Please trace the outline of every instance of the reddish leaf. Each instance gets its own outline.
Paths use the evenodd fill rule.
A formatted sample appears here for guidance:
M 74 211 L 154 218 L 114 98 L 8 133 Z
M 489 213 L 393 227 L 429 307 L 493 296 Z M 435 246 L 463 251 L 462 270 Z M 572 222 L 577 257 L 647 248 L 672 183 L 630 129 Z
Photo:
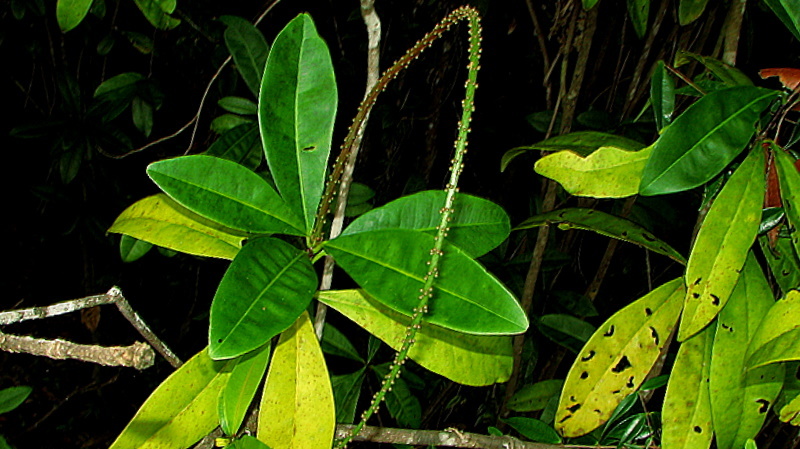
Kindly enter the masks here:
M 800 84 L 800 69 L 788 68 L 768 68 L 760 70 L 759 74 L 763 80 L 764 79 L 777 76 L 784 87 L 791 90 L 795 90 Z

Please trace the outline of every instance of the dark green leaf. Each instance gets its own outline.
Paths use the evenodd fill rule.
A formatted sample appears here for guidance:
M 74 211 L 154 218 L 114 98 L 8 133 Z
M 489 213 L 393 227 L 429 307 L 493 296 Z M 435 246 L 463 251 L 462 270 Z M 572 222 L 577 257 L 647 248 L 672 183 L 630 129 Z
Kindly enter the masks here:
M 271 351 L 270 343 L 240 357 L 236 362 L 232 370 L 228 381 L 220 394 L 218 406 L 220 426 L 226 435 L 235 435 L 241 427 L 248 409 L 264 376 Z
M 18 386 L 14 387 L 11 387 L 0 390 L 0 414 L 9 412 L 15 409 L 25 401 L 32 391 L 32 388 L 28 386 Z
M 800 5 L 791 1 L 781 0 L 763 0 L 793 35 L 800 41 Z
M 250 169 L 255 169 L 260 165 L 263 158 L 263 154 L 260 136 L 257 124 L 251 122 L 239 125 L 223 133 L 208 149 L 205 154 L 210 156 L 214 156 L 236 162 Z
M 684 26 L 691 23 L 701 16 L 706 7 L 708 0 L 680 0 L 678 11 L 679 21 L 680 25 Z
M 710 93 L 693 104 L 666 129 L 656 142 L 651 156 L 643 172 L 640 190 L 641 195 L 655 195 L 683 191 L 699 186 L 709 181 L 733 160 L 746 146 L 755 132 L 755 125 L 760 115 L 776 96 L 777 92 L 755 87 L 741 86 Z
M 92 4 L 92 0 L 58 0 L 56 7 L 56 16 L 59 26 L 63 32 L 67 32 L 79 25 L 87 14 Z
M 265 66 L 269 52 L 269 47 L 262 33 L 250 22 L 238 16 L 223 16 L 219 19 L 227 25 L 224 35 L 226 45 L 233 59 L 237 69 L 247 85 L 254 94 L 258 95 Z
M 550 379 L 532 384 L 525 385 L 516 392 L 508 402 L 508 409 L 517 412 L 528 412 L 543 410 L 553 396 L 557 399 L 562 387 L 565 382 L 561 379 Z
M 366 368 L 364 367 L 350 374 L 342 375 L 335 375 L 331 376 L 331 383 L 333 391 L 336 411 L 336 423 L 350 424 L 354 423 L 356 414 L 358 401 L 362 388 L 363 381 L 365 377 Z
M 565 346 L 573 352 L 578 353 L 595 331 L 595 327 L 584 321 L 569 315 L 561 314 L 549 314 L 541 317 L 538 322 L 537 326 L 542 334 L 555 342 Z
M 152 244 L 142 240 L 137 239 L 131 236 L 123 234 L 120 240 L 120 254 L 123 262 L 132 262 L 137 260 L 145 255 L 152 248 Z
M 323 332 L 323 337 L 320 345 L 325 353 L 342 357 L 361 362 L 365 362 L 346 335 L 341 332 L 328 322 L 326 321 Z
M 159 29 L 166 30 L 174 28 L 180 24 L 180 20 L 174 18 L 168 15 L 174 12 L 176 5 L 176 0 L 134 0 L 137 6 L 144 15 L 147 20 L 155 27 Z
M 258 238 L 245 245 L 235 257 L 220 284 L 211 305 L 209 339 L 210 343 L 209 354 L 216 359 L 232 358 L 256 349 L 293 324 L 310 302 L 317 287 L 317 276 L 306 253 L 280 240 L 273 238 Z
M 695 54 L 690 52 L 680 51 L 677 56 L 675 66 L 681 66 L 693 60 L 699 62 L 710 72 L 722 81 L 726 87 L 743 86 L 753 86 L 752 80 L 740 70 L 715 58 Z
M 212 131 L 218 134 L 223 134 L 239 126 L 247 124 L 251 124 L 255 123 L 251 119 L 234 114 L 223 114 L 213 120 L 210 126 Z
M 458 247 L 472 257 L 478 257 L 495 248 L 506 239 L 510 231 L 510 220 L 504 210 L 493 202 L 466 194 L 457 194 L 454 203 L 455 212 L 452 216 L 446 241 Z M 444 204 L 446 192 L 439 190 L 428 190 L 400 198 L 381 207 L 372 210 L 355 220 L 343 231 L 342 235 L 348 235 L 366 231 L 386 229 L 411 229 L 435 235 L 441 218 L 441 209 Z
M 758 238 L 764 257 L 768 264 L 775 280 L 783 293 L 786 294 L 791 290 L 800 287 L 800 261 L 790 238 L 781 236 L 776 239 L 774 248 L 770 247 L 769 237 L 765 235 Z
M 652 105 L 656 123 L 656 127 L 660 131 L 671 123 L 675 105 L 675 82 L 669 71 L 667 70 L 663 61 L 658 61 L 655 68 L 651 79 L 650 96 L 650 100 Z
M 638 37 L 641 38 L 645 35 L 647 28 L 650 4 L 650 0 L 627 0 L 628 12 L 634 29 Z
M 561 438 L 552 427 L 537 419 L 521 417 L 509 417 L 501 421 L 503 421 L 526 438 L 532 441 L 553 444 L 559 444 L 562 442 Z
M 205 155 L 192 155 L 157 162 L 150 165 L 147 170 L 148 174 L 161 189 L 183 206 L 198 214 L 231 228 L 256 233 L 283 233 L 303 236 L 302 225 L 299 219 L 264 179 L 241 165 L 227 160 Z
M 153 109 L 152 105 L 145 101 L 139 96 L 133 98 L 131 105 L 131 107 L 133 122 L 136 127 L 145 137 L 149 137 L 151 133 L 153 125 Z
M 399 426 L 407 428 L 420 428 L 422 411 L 419 400 L 413 395 L 406 382 L 403 378 L 397 378 L 394 384 L 387 394 L 386 399 L 387 408 L 391 415 L 397 422 Z M 372 367 L 381 378 L 385 378 L 389 371 L 390 367 L 388 363 Z

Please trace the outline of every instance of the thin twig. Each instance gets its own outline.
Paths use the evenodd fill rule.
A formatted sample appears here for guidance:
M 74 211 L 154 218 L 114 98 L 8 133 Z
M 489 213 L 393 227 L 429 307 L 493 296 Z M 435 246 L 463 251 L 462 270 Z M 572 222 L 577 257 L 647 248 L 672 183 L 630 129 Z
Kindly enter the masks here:
M 346 162 L 339 187 L 336 209 L 332 221 L 329 237 L 332 239 L 340 235 L 343 227 L 348 196 L 353 179 L 353 175 L 358 154 L 369 117 L 369 110 L 359 125 L 354 142 Z M 367 71 L 367 80 L 364 98 L 365 100 L 379 79 L 379 68 L 381 23 L 374 6 L 374 0 L 361 0 L 361 12 L 368 34 Z M 319 290 L 327 290 L 331 288 L 335 262 L 332 257 L 326 256 Z M 322 338 L 327 310 L 327 306 L 321 302 L 318 302 L 314 326 L 317 337 L 320 341 Z

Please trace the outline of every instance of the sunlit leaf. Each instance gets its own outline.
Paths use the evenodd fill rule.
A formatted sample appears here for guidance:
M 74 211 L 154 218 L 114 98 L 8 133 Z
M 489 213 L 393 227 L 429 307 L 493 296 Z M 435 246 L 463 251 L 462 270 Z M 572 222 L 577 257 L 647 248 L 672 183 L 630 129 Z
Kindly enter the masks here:
M 429 324 L 424 322 L 416 337 L 416 343 L 410 348 L 409 357 L 422 366 L 453 381 L 466 385 L 480 386 L 507 381 L 510 375 L 513 363 L 511 338 L 503 336 L 484 336 L 468 335 Z M 318 293 L 319 300 L 343 314 L 396 350 L 400 349 L 410 319 L 366 296 L 360 290 L 343 290 L 339 291 L 322 291 Z
M 699 186 L 709 181 L 731 162 L 746 146 L 755 132 L 755 124 L 760 115 L 777 95 L 775 91 L 749 86 L 741 86 L 722 90 L 705 95 L 674 120 L 664 131 L 654 145 L 652 154 L 643 172 L 639 192 L 643 195 L 656 195 L 683 191 Z
M 308 314 L 304 312 L 290 328 L 282 334 L 273 356 L 263 393 L 258 420 L 258 439 L 273 448 L 284 449 L 331 449 L 335 427 L 335 416 L 334 401 L 328 371 Z
M 296 214 L 304 218 L 304 229 L 312 229 L 324 185 L 337 105 L 337 89 L 331 59 L 326 44 L 319 36 L 309 15 L 301 14 L 291 21 L 277 36 L 270 51 L 259 94 L 259 121 L 266 157 L 279 192 Z
M 749 369 L 771 363 L 790 360 L 800 360 L 800 346 L 797 342 L 800 335 L 800 290 L 791 290 L 780 300 L 774 303 L 762 321 L 755 335 L 750 342 L 747 362 Z
M 247 85 L 254 94 L 258 95 L 265 66 L 269 52 L 269 47 L 262 33 L 250 22 L 240 17 L 227 15 L 220 17 L 220 20 L 227 25 L 224 35 L 226 45 L 233 59 L 237 69 Z
M 413 230 L 393 229 L 370 231 L 341 236 L 325 243 L 325 248 L 342 268 L 371 296 L 398 312 L 411 316 L 418 303 L 420 291 L 424 286 L 431 251 L 434 247 L 434 236 Z M 528 326 L 527 318 L 513 294 L 483 267 L 459 249 L 451 245 L 445 245 L 429 311 L 426 315 L 426 320 L 433 324 L 471 334 L 506 335 L 524 332 Z
M 714 433 L 712 422 L 711 406 L 709 388 L 709 376 L 713 342 L 717 324 L 713 323 L 681 344 L 671 372 L 662 409 L 662 446 L 674 449 L 706 449 L 710 446 Z
M 800 8 L 797 4 L 790 0 L 763 0 L 793 35 L 800 41 Z
M 553 137 L 529 146 L 518 147 L 507 151 L 503 156 L 501 160 L 501 171 L 505 171 L 509 163 L 515 158 L 522 154 L 532 151 L 556 151 L 569 150 L 582 157 L 586 157 L 599 148 L 606 146 L 618 148 L 627 151 L 637 151 L 642 149 L 645 145 L 639 142 L 621 136 L 594 131 L 579 131 Z
M 122 212 L 109 229 L 109 232 L 124 234 L 152 244 L 193 255 L 231 259 L 237 254 L 247 234 L 227 229 L 184 208 L 162 193 L 138 201 Z
M 561 396 L 555 420 L 557 429 L 564 437 L 576 437 L 592 431 L 608 420 L 619 403 L 638 388 L 658 359 L 678 318 L 684 293 L 683 279 L 675 279 L 661 286 L 622 309 L 602 324 L 581 351 L 569 372 Z
M 454 212 L 448 226 L 447 242 L 458 247 L 473 258 L 478 257 L 495 248 L 507 238 L 510 231 L 510 219 L 503 209 L 493 202 L 477 197 L 465 194 L 457 194 L 454 201 Z M 435 236 L 441 219 L 441 210 L 445 200 L 446 192 L 439 190 L 427 190 L 402 197 L 383 206 L 372 210 L 356 219 L 343 231 L 342 235 L 382 229 L 410 229 L 424 232 Z
M 209 335 L 210 346 L 209 353 L 215 359 L 236 357 L 262 346 L 270 339 L 291 326 L 310 302 L 317 287 L 316 274 L 306 253 L 281 240 L 273 238 L 258 238 L 246 244 L 234 259 L 220 283 L 211 305 Z
M 225 448 L 232 449 L 270 449 L 269 447 L 254 437 L 249 435 L 244 435 L 239 439 L 238 439 Z
M 226 435 L 236 435 L 244 420 L 245 416 L 265 373 L 271 351 L 270 344 L 266 345 L 236 359 L 232 368 L 229 380 L 220 395 L 218 406 L 219 410 L 220 426 Z
M 638 245 L 657 253 L 662 254 L 682 264 L 686 263 L 685 258 L 666 243 L 652 235 L 649 231 L 628 220 L 593 209 L 569 208 L 554 211 L 532 217 L 517 226 L 515 230 L 527 229 L 548 224 L 558 224 L 560 229 L 578 229 L 592 231 L 602 235 Z
M 765 189 L 764 164 L 764 152 L 757 149 L 752 151 L 730 178 L 714 201 L 699 230 L 688 262 L 685 276 L 687 288 L 686 300 L 678 337 L 681 342 L 696 333 L 713 320 L 726 303 L 737 282 L 748 252 L 755 239 L 758 229 Z
M 190 446 L 212 431 L 218 424 L 217 403 L 220 392 L 228 381 L 231 365 L 225 362 L 214 362 L 204 349 L 184 364 L 157 387 L 111 446 L 111 449 L 182 449 Z

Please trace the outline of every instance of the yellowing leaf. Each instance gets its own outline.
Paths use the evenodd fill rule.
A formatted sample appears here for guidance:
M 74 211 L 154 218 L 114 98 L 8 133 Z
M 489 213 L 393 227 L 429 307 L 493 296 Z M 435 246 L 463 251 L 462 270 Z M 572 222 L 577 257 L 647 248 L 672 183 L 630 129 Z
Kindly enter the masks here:
M 149 397 L 112 445 L 110 449 L 182 449 L 190 446 L 212 431 L 218 424 L 217 403 L 220 392 L 226 384 L 230 375 L 231 364 L 213 361 L 204 349 L 168 377 Z
M 716 327 L 715 323 L 684 342 L 680 347 L 669 380 L 662 410 L 662 447 L 670 449 L 707 449 L 711 443 L 714 429 L 712 424 L 711 405 L 708 384 L 713 342 Z
M 753 368 L 774 362 L 800 359 L 800 353 L 797 342 L 797 337 L 800 333 L 800 292 L 792 289 L 784 298 L 774 303 L 760 324 L 748 347 L 748 367 Z
M 258 439 L 274 449 L 329 449 L 332 444 L 335 427 L 335 415 L 333 394 L 327 368 L 318 342 L 314 333 L 308 313 L 304 312 L 290 328 L 283 332 L 273 355 L 262 397 L 258 421 Z
M 764 152 L 757 149 L 750 153 L 730 178 L 713 203 L 701 226 L 689 258 L 685 276 L 687 288 L 685 304 L 678 335 L 679 341 L 683 341 L 696 333 L 713 320 L 726 303 L 737 282 L 748 252 L 756 237 L 761 216 L 761 208 L 765 192 Z
M 508 380 L 513 366 L 512 339 L 507 336 L 484 336 L 465 334 L 429 324 L 423 324 L 410 351 L 409 356 L 422 366 L 455 382 L 472 386 L 483 386 Z M 319 300 L 351 319 L 394 349 L 399 350 L 406 332 L 410 318 L 396 312 L 369 297 L 361 289 L 319 292 Z
M 586 196 L 600 198 L 620 198 L 637 194 L 642 173 L 652 150 L 651 146 L 638 151 L 628 151 L 612 146 L 604 146 L 584 158 L 571 151 L 560 151 L 546 156 L 538 160 L 535 165 L 536 172 L 542 175 L 557 181 L 570 193 L 577 196 Z
M 108 232 L 124 234 L 159 246 L 188 254 L 226 259 L 232 259 L 240 249 L 245 238 L 243 234 L 222 227 L 203 218 L 182 207 L 162 193 L 142 199 L 129 207 L 115 220 Z
M 791 401 L 782 407 L 779 414 L 779 418 L 781 421 L 790 423 L 795 426 L 800 426 L 800 394 L 795 396 Z
M 661 286 L 622 309 L 601 325 L 581 351 L 568 374 L 555 417 L 556 428 L 564 437 L 576 437 L 590 432 L 608 420 L 620 402 L 639 387 L 658 359 L 677 321 L 684 292 L 682 279 L 675 279 Z

